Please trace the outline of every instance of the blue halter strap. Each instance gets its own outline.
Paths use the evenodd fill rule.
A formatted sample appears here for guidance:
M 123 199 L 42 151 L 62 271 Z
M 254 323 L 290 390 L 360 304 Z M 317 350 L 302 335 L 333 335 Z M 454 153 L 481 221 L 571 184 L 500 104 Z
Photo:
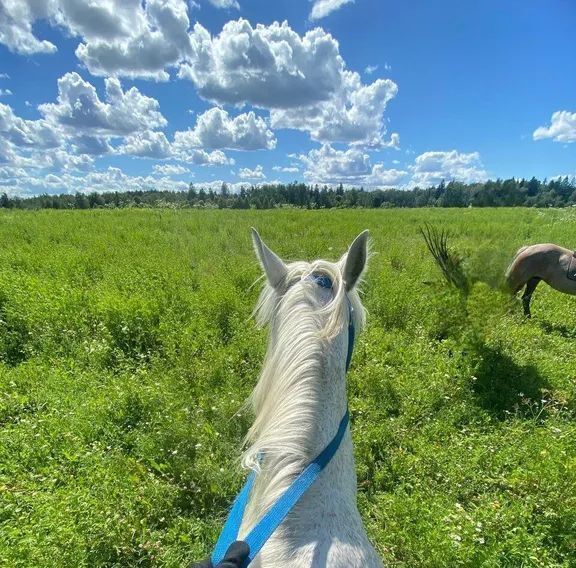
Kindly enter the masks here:
M 244 568 L 250 564 L 276 529 L 283 521 L 304 493 L 308 490 L 331 460 L 339 448 L 349 423 L 349 411 L 347 410 L 342 419 L 335 435 L 324 449 L 299 475 L 253 528 L 244 540 L 249 546 L 250 552 Z M 227 520 L 218 539 L 211 558 L 213 565 L 217 565 L 223 558 L 230 544 L 237 540 L 239 530 L 256 476 L 256 472 L 251 472 L 244 486 L 234 501 Z M 346 363 L 346 372 L 350 364 L 354 342 L 354 329 L 352 308 L 349 303 L 348 349 Z M 329 277 L 322 275 L 312 275 L 310 278 L 323 288 L 332 289 L 332 283 Z

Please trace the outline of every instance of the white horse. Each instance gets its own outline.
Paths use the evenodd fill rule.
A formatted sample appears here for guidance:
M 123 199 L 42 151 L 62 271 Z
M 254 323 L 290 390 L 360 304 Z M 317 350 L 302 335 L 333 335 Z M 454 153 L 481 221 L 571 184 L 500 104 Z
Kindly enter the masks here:
M 361 233 L 337 264 L 325 261 L 285 263 L 264 244 L 257 232 L 253 229 L 253 243 L 267 280 L 261 293 L 255 312 L 260 325 L 270 324 L 269 343 L 261 376 L 250 398 L 255 414 L 255 420 L 247 435 L 243 466 L 258 471 L 238 536 L 243 538 L 311 460 L 317 456 L 334 436 L 347 409 L 345 368 L 348 346 L 348 324 L 351 316 L 357 331 L 364 325 L 365 312 L 355 287 L 364 271 L 367 259 L 368 231 Z M 255 558 L 251 566 L 266 568 L 373 568 L 384 566 L 367 538 L 357 506 L 357 485 L 351 435 L 348 428 L 338 451 L 313 485 L 302 497 Z M 321 287 L 311 276 L 326 276 L 332 283 L 332 288 Z

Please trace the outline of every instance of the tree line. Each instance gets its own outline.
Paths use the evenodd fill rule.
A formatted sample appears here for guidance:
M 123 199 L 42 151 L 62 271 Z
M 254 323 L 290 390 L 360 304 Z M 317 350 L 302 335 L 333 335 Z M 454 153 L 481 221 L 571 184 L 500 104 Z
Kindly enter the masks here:
M 166 191 L 148 190 L 119 192 L 101 192 L 51 195 L 46 194 L 29 197 L 11 197 L 4 193 L 0 197 L 0 208 L 31 209 L 83 209 L 141 207 L 205 208 L 264 209 L 280 207 L 293 207 L 310 209 L 327 208 L 355 208 L 470 207 L 512 207 L 516 206 L 535 207 L 562 207 L 576 205 L 576 178 L 566 177 L 552 180 L 522 179 L 491 180 L 480 183 L 444 182 L 424 189 L 417 187 L 409 190 L 391 189 L 382 189 L 367 191 L 361 188 L 344 189 L 342 184 L 336 187 L 309 185 L 303 183 L 271 184 L 243 187 L 237 192 L 231 192 L 227 184 L 223 183 L 219 191 L 189 185 L 188 191 Z

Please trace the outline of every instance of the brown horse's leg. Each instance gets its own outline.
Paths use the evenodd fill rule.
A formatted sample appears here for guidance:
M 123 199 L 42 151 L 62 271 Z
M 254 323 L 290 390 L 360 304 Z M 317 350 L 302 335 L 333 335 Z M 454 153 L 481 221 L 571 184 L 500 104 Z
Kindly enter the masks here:
M 532 295 L 534 291 L 539 283 L 541 279 L 537 277 L 533 277 L 527 282 L 526 287 L 524 293 L 522 297 L 522 301 L 524 310 L 524 315 L 529 318 L 531 317 L 530 304 Z

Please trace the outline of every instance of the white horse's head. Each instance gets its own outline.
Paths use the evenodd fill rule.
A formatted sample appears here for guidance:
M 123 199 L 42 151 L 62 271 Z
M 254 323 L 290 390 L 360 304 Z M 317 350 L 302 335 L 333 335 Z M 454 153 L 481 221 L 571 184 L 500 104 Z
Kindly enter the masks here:
M 252 236 L 255 249 L 266 278 L 255 312 L 259 325 L 270 325 L 270 337 L 266 357 L 260 378 L 251 399 L 255 414 L 255 421 L 247 436 L 248 448 L 244 455 L 244 465 L 258 469 L 258 456 L 265 454 L 268 462 L 289 458 L 292 462 L 307 459 L 317 448 L 318 435 L 314 435 L 319 413 L 324 405 L 333 405 L 335 416 L 341 417 L 346 406 L 345 387 L 346 360 L 350 346 L 349 335 L 352 328 L 358 333 L 363 326 L 366 315 L 356 288 L 366 266 L 368 255 L 368 230 L 361 233 L 337 263 L 319 260 L 308 263 L 301 261 L 287 264 L 264 243 L 254 228 Z
M 256 230 L 252 229 L 253 244 L 267 281 L 262 292 L 255 312 L 260 325 L 272 324 L 273 332 L 281 321 L 288 305 L 294 308 L 294 303 L 303 311 L 312 311 L 316 317 L 318 330 L 322 336 L 331 338 L 338 334 L 347 323 L 349 309 L 351 305 L 355 328 L 360 328 L 364 325 L 365 312 L 360 302 L 356 287 L 365 269 L 368 256 L 368 230 L 359 234 L 346 252 L 336 264 L 321 259 L 310 263 L 301 261 L 287 264 L 264 243 Z

